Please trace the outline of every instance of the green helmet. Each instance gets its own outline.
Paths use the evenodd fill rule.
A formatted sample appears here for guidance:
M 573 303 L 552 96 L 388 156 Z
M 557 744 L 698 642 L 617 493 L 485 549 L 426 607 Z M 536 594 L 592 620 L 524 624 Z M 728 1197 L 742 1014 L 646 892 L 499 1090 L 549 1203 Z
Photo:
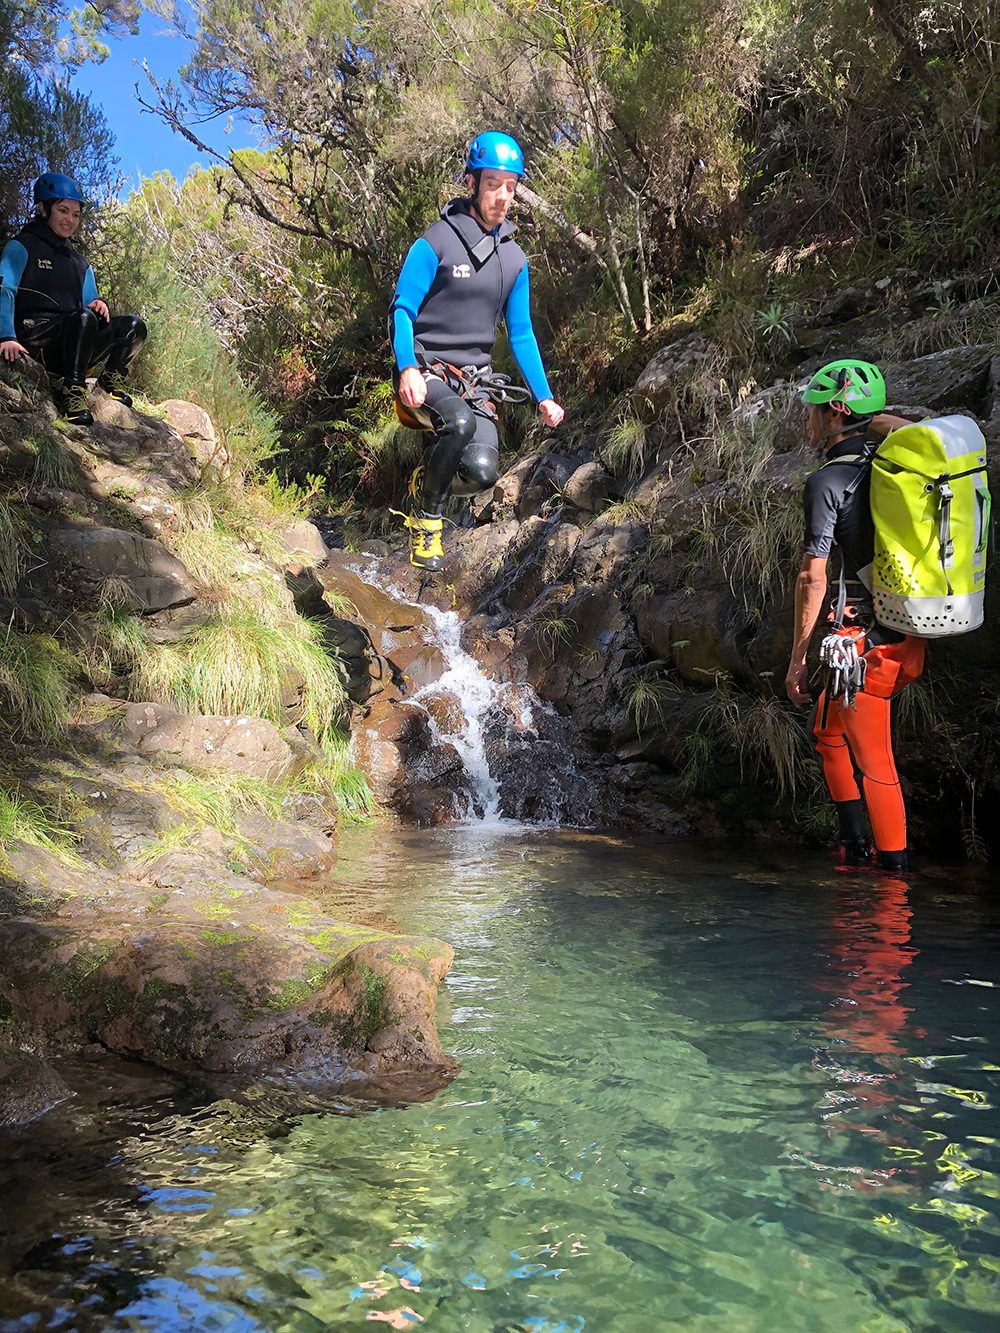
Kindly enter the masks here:
M 815 372 L 801 393 L 803 403 L 821 405 L 842 403 L 856 415 L 870 415 L 883 411 L 886 404 L 886 386 L 882 374 L 876 366 L 864 361 L 848 358 L 829 363 Z

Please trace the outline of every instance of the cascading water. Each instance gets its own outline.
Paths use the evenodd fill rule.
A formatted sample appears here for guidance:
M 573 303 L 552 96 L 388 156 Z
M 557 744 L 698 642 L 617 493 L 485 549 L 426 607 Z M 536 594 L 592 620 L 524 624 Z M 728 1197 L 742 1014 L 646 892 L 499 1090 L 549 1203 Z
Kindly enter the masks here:
M 407 700 L 427 712 L 434 745 L 453 747 L 468 777 L 464 789 L 454 792 L 457 817 L 488 822 L 511 820 L 535 823 L 585 825 L 595 823 L 597 802 L 594 781 L 582 770 L 573 755 L 567 723 L 524 682 L 499 682 L 484 674 L 475 658 L 462 645 L 463 622 L 457 614 L 428 604 L 418 604 L 433 632 L 433 645 L 442 657 L 446 669 Z M 407 607 L 415 607 L 373 561 L 354 568 L 365 581 Z

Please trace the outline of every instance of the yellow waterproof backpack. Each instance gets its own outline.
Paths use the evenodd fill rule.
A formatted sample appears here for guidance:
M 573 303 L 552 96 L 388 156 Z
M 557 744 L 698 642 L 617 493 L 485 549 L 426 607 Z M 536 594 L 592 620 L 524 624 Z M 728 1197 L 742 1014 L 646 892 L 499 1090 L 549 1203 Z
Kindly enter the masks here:
M 942 637 L 970 632 L 982 624 L 990 511 L 985 438 L 976 423 L 966 416 L 954 415 L 919 422 L 891 432 L 871 456 L 871 506 L 875 529 L 874 564 L 858 573 L 872 594 L 876 619 L 886 628 L 921 637 Z

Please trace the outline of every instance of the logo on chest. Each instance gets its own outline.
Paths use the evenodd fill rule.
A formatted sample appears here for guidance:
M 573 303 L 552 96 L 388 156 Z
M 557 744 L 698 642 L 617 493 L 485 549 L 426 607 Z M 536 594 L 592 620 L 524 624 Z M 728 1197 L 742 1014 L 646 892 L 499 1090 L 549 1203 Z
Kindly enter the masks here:
M 471 265 L 465 263 L 459 264 L 455 263 L 452 267 L 452 276 L 456 278 L 469 279 L 472 275 Z
M 36 262 L 38 268 L 45 270 L 52 270 L 53 264 L 51 260 L 44 258 L 38 258 Z

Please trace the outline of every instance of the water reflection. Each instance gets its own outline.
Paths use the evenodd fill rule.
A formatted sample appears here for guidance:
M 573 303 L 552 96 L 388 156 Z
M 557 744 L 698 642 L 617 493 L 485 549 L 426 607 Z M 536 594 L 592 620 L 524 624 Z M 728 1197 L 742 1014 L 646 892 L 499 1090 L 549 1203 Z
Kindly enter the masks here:
M 307 1114 L 268 1125 L 277 1104 L 265 1090 L 258 1105 L 190 1108 L 107 1138 L 115 1153 L 77 1163 L 91 1199 L 44 1199 L 50 1241 L 24 1257 L 0 1294 L 0 1311 L 44 1325 L 64 1308 L 73 1328 L 318 1330 L 367 1322 L 450 1330 L 817 1329 L 986 1328 L 1000 1311 L 997 1073 L 989 1058 L 1000 1035 L 989 984 L 1000 980 L 993 901 L 842 875 L 776 851 L 745 860 L 725 851 L 506 830 L 378 837 L 351 859 L 348 838 L 330 899 L 343 898 L 356 921 L 369 913 L 449 938 L 457 953 L 440 1012 L 445 1045 L 463 1064 L 458 1079 L 432 1102 L 350 1115 Z

